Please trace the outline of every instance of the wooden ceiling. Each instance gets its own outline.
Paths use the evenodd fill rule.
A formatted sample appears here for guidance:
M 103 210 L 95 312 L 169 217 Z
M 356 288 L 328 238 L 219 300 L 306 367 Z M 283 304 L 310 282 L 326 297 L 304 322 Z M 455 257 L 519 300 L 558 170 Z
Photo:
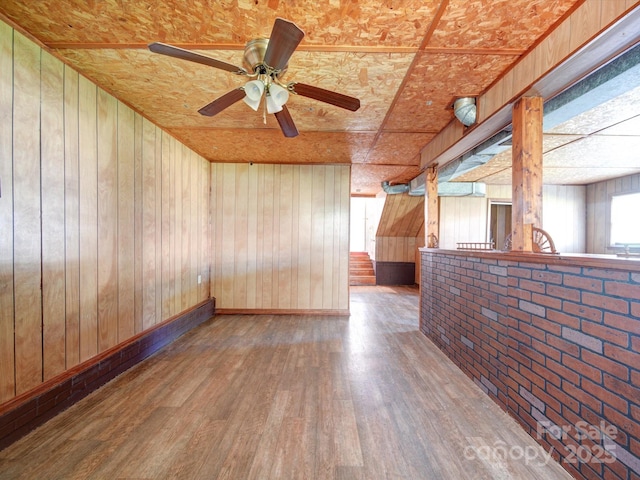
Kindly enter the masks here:
M 8 0 L 0 3 L 0 13 L 7 22 L 31 36 L 51 52 L 212 162 L 243 162 L 329 164 L 352 164 L 352 195 L 376 195 L 382 181 L 405 182 L 419 174 L 420 150 L 454 118 L 451 106 L 455 97 L 480 95 L 583 0 L 318 0 L 314 2 L 271 0 L 166 0 L 159 2 L 136 0 Z M 246 41 L 269 36 L 275 17 L 291 20 L 306 32 L 304 39 L 290 60 L 284 81 L 298 81 L 360 98 L 362 107 L 355 113 L 299 96 L 292 96 L 287 105 L 301 135 L 285 139 L 272 116 L 254 112 L 241 101 L 214 117 L 202 117 L 197 110 L 221 95 L 242 85 L 247 79 L 210 67 L 149 52 L 147 43 L 159 41 L 195 51 L 240 66 Z

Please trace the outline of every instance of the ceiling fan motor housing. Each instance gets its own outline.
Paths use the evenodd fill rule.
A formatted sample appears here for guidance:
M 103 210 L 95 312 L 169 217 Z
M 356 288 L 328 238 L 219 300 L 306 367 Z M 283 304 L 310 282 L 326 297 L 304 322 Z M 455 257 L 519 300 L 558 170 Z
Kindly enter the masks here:
M 269 39 L 263 38 L 257 38 L 246 43 L 244 53 L 243 66 L 248 72 L 259 73 L 267 73 L 265 68 L 263 68 L 265 55 L 269 41 Z M 286 71 L 288 66 L 287 64 L 275 77 L 281 77 Z

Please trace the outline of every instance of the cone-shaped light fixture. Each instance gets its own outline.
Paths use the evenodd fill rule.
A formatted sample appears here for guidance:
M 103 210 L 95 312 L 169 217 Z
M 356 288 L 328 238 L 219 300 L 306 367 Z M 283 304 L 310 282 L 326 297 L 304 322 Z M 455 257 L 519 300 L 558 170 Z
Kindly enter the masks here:
M 289 93 L 288 90 L 276 84 L 271 84 L 269 87 L 266 99 L 267 103 L 267 112 L 271 114 L 282 111 L 282 107 L 287 101 L 289 97 Z
M 261 98 L 264 91 L 264 85 L 262 81 L 256 80 L 252 80 L 245 84 L 244 88 L 246 95 L 243 101 L 248 105 L 255 111 L 257 111 L 259 107 Z

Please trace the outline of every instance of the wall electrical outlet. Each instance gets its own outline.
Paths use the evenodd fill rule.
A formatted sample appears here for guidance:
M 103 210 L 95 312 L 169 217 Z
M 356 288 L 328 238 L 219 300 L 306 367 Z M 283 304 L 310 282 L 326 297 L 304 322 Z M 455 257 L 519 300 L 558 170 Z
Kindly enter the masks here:
M 200 284 L 202 283 L 202 278 L 200 274 L 197 277 L 197 283 Z

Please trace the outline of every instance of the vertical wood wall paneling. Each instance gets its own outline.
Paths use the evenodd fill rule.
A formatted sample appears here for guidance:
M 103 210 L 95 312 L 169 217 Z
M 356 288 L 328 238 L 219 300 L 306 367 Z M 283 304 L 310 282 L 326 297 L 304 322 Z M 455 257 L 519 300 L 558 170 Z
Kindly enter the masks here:
M 203 234 L 201 238 L 202 252 L 202 262 L 200 271 L 203 276 L 201 295 L 202 300 L 209 298 L 211 277 L 212 251 L 212 239 L 211 220 L 212 218 L 210 209 L 211 201 L 211 190 L 212 192 L 211 178 L 212 166 L 210 162 L 202 158 L 200 160 L 202 172 L 203 188 L 203 194 L 201 198 L 202 206 L 202 226 L 201 230 Z
M 263 188 L 261 197 L 263 201 L 261 216 L 262 216 L 262 260 L 261 264 L 262 276 L 262 292 L 260 305 L 264 308 L 272 307 L 273 277 L 273 269 L 274 265 L 273 256 L 274 228 L 274 199 L 276 166 L 272 165 L 263 165 L 264 177 Z
M 105 350 L 168 317 L 192 307 L 209 296 L 210 230 L 210 163 L 166 135 L 166 141 L 159 129 L 5 24 L 0 22 L 0 178 L 2 182 L 0 205 L 0 325 L 0 403 L 4 403 Z M 198 288 L 197 276 L 202 271 L 205 284 Z M 166 291 L 173 300 L 163 304 Z
M 233 187 L 236 192 L 246 192 L 242 196 L 236 195 L 234 220 L 235 222 L 234 241 L 236 259 L 235 263 L 234 282 L 234 304 L 241 305 L 247 305 L 247 269 L 248 247 L 248 207 L 247 198 L 250 194 L 248 187 L 249 164 L 243 164 L 238 166 Z
M 142 303 L 142 326 L 144 331 L 155 324 L 156 316 L 155 308 L 156 304 L 155 265 L 155 238 L 156 186 L 155 182 L 156 152 L 155 144 L 156 128 L 150 121 L 143 119 L 142 171 L 142 278 L 143 282 Z
M 313 260 L 311 263 L 310 280 L 310 308 L 315 309 L 319 309 L 323 308 L 323 282 L 324 270 L 323 265 L 324 243 L 324 223 L 325 207 L 324 203 L 325 191 L 325 178 L 327 174 L 327 168 L 320 166 L 312 166 L 312 211 L 311 216 L 312 220 L 311 231 L 311 253 Z
M 282 165 L 280 168 L 280 186 L 276 197 L 278 204 L 277 212 L 278 210 L 277 250 L 275 253 L 277 257 L 277 271 L 278 275 L 277 282 L 278 287 L 277 304 L 279 308 L 295 308 L 292 293 L 292 251 L 295 244 L 292 227 L 292 210 L 294 202 L 293 197 L 293 177 L 294 167 L 290 165 Z
M 64 71 L 64 167 L 65 182 L 64 203 L 65 229 L 65 308 L 66 368 L 68 369 L 80 363 L 80 231 L 79 204 L 80 200 L 79 179 L 79 74 L 70 68 L 65 66 Z
M 315 257 L 313 247 L 312 215 L 313 201 L 313 166 L 300 166 L 299 195 L 299 213 L 298 256 L 297 260 L 298 278 L 298 308 L 303 308 L 311 305 L 311 268 L 312 262 Z
M 190 235 L 189 230 L 191 206 L 189 200 L 189 192 L 191 187 L 190 166 L 188 159 L 188 154 L 186 147 L 182 146 L 181 162 L 180 166 L 182 170 L 182 180 L 180 194 L 182 201 L 182 211 L 180 231 L 183 233 L 182 237 L 181 260 L 180 276 L 181 280 L 181 308 L 188 304 L 190 287 L 189 270 L 190 257 L 191 253 L 190 248 Z
M 291 207 L 291 249 L 290 253 L 291 257 L 290 261 L 291 275 L 291 309 L 299 309 L 299 271 L 300 271 L 298 254 L 300 242 L 300 216 L 299 209 L 300 205 L 299 201 L 301 184 L 300 183 L 300 174 L 301 168 L 297 164 L 292 167 L 292 189 L 291 196 L 292 200 Z
M 217 307 L 223 309 L 240 309 L 285 310 L 295 309 L 348 310 L 349 194 L 349 166 L 302 166 L 280 165 L 212 164 L 211 169 L 212 193 L 211 197 L 212 229 L 212 262 L 211 295 L 216 297 Z
M 98 146 L 98 351 L 102 352 L 117 344 L 118 336 L 118 274 L 117 270 L 118 262 L 117 239 L 118 216 L 117 125 L 117 100 L 103 90 L 99 89 L 97 98 Z
M 199 243 L 200 233 L 198 229 L 199 201 L 200 197 L 199 178 L 199 165 L 197 161 L 198 157 L 193 151 L 189 151 L 190 155 L 191 177 L 190 200 L 191 208 L 190 224 L 191 240 L 190 250 L 191 254 L 190 261 L 190 283 L 191 284 L 189 305 L 195 305 L 198 301 L 198 292 L 199 286 L 197 280 L 197 276 L 199 271 L 198 267 Z
M 161 232 L 162 236 L 161 249 L 162 261 L 161 259 L 162 281 L 162 303 L 161 314 L 162 320 L 169 318 L 172 314 L 173 281 L 171 265 L 171 234 L 172 230 L 171 225 L 171 204 L 173 196 L 171 192 L 171 160 L 173 156 L 173 152 L 171 144 L 171 136 L 162 134 L 162 158 L 161 171 L 163 188 L 162 193 Z
M 169 162 L 170 174 L 172 180 L 169 187 L 169 203 L 170 217 L 169 221 L 171 230 L 169 241 L 171 258 L 169 264 L 170 299 L 169 304 L 171 315 L 176 314 L 179 310 L 179 279 L 177 275 L 178 257 L 175 253 L 178 249 L 179 228 L 178 227 L 177 196 L 179 191 L 177 178 L 179 178 L 177 171 L 179 166 L 179 151 L 180 145 L 171 137 L 170 142 L 171 157 Z
M 141 115 L 135 113 L 134 118 L 134 329 L 137 334 L 143 330 L 143 159 L 143 142 L 144 120 Z
M 279 282 L 280 256 L 279 258 L 280 246 L 280 225 L 282 220 L 281 203 L 282 173 L 283 165 L 275 165 L 273 172 L 273 188 L 271 196 L 272 208 L 272 222 L 271 229 L 272 233 L 271 252 L 272 265 L 271 274 L 271 294 L 268 300 L 269 304 L 273 307 L 278 308 L 280 298 L 281 298 L 279 290 L 281 286 Z
M 41 57 L 41 143 L 42 247 L 42 298 L 43 306 L 42 317 L 43 351 L 43 379 L 46 380 L 64 371 L 66 366 L 65 355 L 66 346 L 65 337 L 65 302 L 60 300 L 65 298 L 65 190 L 64 105 L 64 68 L 62 63 L 43 50 Z
M 97 329 L 97 223 L 97 163 L 96 112 L 97 87 L 85 78 L 81 76 L 79 80 L 79 146 L 80 230 L 80 361 L 86 360 L 98 354 Z
M 257 308 L 257 297 L 258 293 L 257 288 L 258 283 L 257 278 L 257 267 L 258 251 L 260 239 L 258 232 L 258 213 L 259 207 L 262 203 L 262 199 L 258 195 L 259 174 L 260 168 L 255 165 L 250 165 L 248 171 L 247 186 L 249 194 L 247 200 L 247 263 L 246 288 L 247 308 Z
M 636 192 L 640 192 L 640 174 L 635 174 L 618 179 L 599 182 L 586 186 L 586 247 L 587 253 L 596 254 L 610 254 L 614 252 L 608 248 L 608 241 L 610 230 L 610 197 L 615 194 Z
M 182 185 L 183 179 L 183 162 L 184 162 L 182 145 L 172 139 L 173 147 L 175 154 L 174 171 L 175 195 L 174 199 L 175 203 L 175 215 L 174 228 L 175 232 L 174 241 L 174 260 L 173 264 L 174 272 L 174 283 L 175 313 L 179 312 L 183 308 L 182 301 L 182 290 L 184 287 L 182 284 L 182 266 L 183 246 L 182 227 L 183 207 L 182 203 L 183 195 L 183 189 Z
M 14 318 L 14 293 L 13 270 L 14 258 L 13 229 L 8 227 L 13 224 L 13 164 L 12 160 L 13 128 L 12 108 L 13 100 L 13 31 L 6 23 L 0 22 L 0 176 L 1 186 L 0 209 L 0 225 L 7 226 L 0 229 L 0 404 L 15 396 Z
M 40 49 L 16 31 L 14 37 L 14 97 L 13 110 L 14 126 L 13 130 L 14 186 L 14 282 L 15 314 L 15 350 L 16 391 L 19 395 L 42 382 L 42 336 L 41 332 L 42 310 L 40 288 L 41 279 L 40 144 Z
M 222 270 L 222 249 L 220 248 L 222 236 L 221 228 L 222 224 L 222 196 L 223 194 L 219 179 L 222 175 L 222 164 L 211 164 L 211 192 L 210 197 L 211 213 L 211 246 L 212 252 L 210 270 L 210 295 L 216 298 L 216 302 L 218 306 L 220 301 Z
M 325 284 L 323 288 L 322 308 L 331 308 L 333 297 L 333 285 L 339 282 L 338 272 L 333 270 L 333 264 L 334 250 L 333 239 L 336 232 L 334 227 L 333 220 L 339 213 L 335 207 L 335 202 L 340 200 L 336 194 L 335 167 L 330 167 L 325 170 L 324 200 L 323 217 L 323 237 L 322 244 L 323 252 L 322 256 L 323 262 L 323 272 L 322 277 Z
M 155 292 L 155 309 L 154 324 L 159 323 L 162 319 L 162 256 L 162 228 L 162 212 L 162 142 L 163 132 L 157 127 L 155 127 L 156 131 L 155 152 L 155 166 L 154 170 L 155 180 L 155 199 L 156 199 L 154 216 L 155 224 L 155 237 L 154 241 L 155 263 L 154 261 L 155 284 L 154 288 Z
M 351 174 L 351 166 L 347 167 L 338 167 L 340 191 L 339 194 L 337 218 L 334 219 L 334 228 L 338 235 L 337 239 L 337 258 L 334 257 L 334 267 L 339 272 L 338 277 L 338 285 L 334 287 L 334 298 L 335 302 L 333 308 L 345 310 L 349 310 L 349 270 L 350 216 L 350 196 Z
M 117 250 L 118 320 L 118 331 L 117 340 L 121 342 L 135 335 L 135 190 L 135 116 L 133 110 L 122 103 L 118 103 L 117 122 L 117 184 Z

